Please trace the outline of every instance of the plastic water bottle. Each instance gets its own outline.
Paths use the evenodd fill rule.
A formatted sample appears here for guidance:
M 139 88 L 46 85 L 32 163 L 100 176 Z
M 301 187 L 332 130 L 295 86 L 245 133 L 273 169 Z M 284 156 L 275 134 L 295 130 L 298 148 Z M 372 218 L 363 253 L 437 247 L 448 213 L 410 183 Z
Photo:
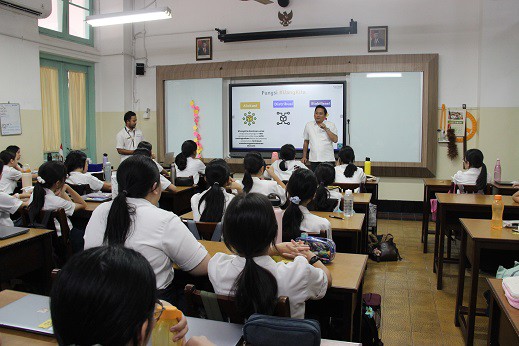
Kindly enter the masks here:
M 181 346 L 183 343 L 183 338 L 175 342 L 173 340 L 173 334 L 169 329 L 178 323 L 178 320 L 182 318 L 182 312 L 173 306 L 166 306 L 152 332 L 152 346 Z
M 494 182 L 498 182 L 501 181 L 501 168 L 500 159 L 498 158 L 495 165 L 494 172 Z
M 348 189 L 349 190 L 346 190 L 344 197 L 344 216 L 347 217 L 351 217 L 353 214 L 354 213 L 353 208 L 353 197 L 352 190 Z
M 371 175 L 371 162 L 369 157 L 366 157 L 365 161 L 364 170 L 365 174 L 367 175 Z
M 173 163 L 171 164 L 170 173 L 170 177 L 172 184 L 175 184 L 176 174 L 175 164 Z
M 502 196 L 500 195 L 495 195 L 494 197 L 494 201 L 492 205 L 492 213 L 491 228 L 495 230 L 501 230 L 503 225 L 503 216 L 504 206 L 502 200 Z
M 107 153 L 104 153 L 103 156 L 103 163 L 102 161 L 103 165 L 103 170 L 106 165 L 108 161 Z
M 279 158 L 278 152 L 272 152 L 271 159 L 271 164 L 278 160 Z
M 103 168 L 104 174 L 104 180 L 108 182 L 111 178 L 111 163 L 107 161 Z

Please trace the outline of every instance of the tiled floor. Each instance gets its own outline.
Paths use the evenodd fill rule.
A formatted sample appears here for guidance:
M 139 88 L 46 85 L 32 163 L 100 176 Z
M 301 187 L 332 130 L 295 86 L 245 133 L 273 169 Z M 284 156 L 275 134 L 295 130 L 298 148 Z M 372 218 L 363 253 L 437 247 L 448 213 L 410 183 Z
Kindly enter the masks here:
M 461 332 L 454 324 L 454 313 L 457 283 L 458 264 L 446 264 L 444 271 L 444 288 L 440 291 L 436 290 L 436 275 L 432 272 L 433 258 L 434 237 L 429 235 L 429 252 L 425 255 L 422 250 L 423 246 L 420 240 L 421 234 L 421 221 L 385 220 L 378 220 L 378 234 L 391 233 L 403 259 L 399 262 L 385 262 L 379 263 L 369 260 L 365 280 L 364 293 L 379 293 L 382 297 L 382 320 L 380 332 L 380 336 L 385 345 L 446 345 L 451 346 L 464 344 Z M 476 317 L 475 345 L 486 345 L 488 318 L 484 317 Z M 478 307 L 487 307 L 482 294 L 488 287 L 484 279 L 480 277 L 479 284 Z M 465 279 L 465 306 L 467 300 L 469 280 Z

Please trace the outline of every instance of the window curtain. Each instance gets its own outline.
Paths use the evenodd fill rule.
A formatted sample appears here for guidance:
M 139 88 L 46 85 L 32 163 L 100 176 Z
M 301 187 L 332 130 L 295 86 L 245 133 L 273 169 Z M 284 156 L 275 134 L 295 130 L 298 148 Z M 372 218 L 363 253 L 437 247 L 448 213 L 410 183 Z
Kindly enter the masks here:
M 70 143 L 72 149 L 86 149 L 86 73 L 78 72 L 68 71 L 69 87 L 69 109 L 70 131 Z
M 40 81 L 41 87 L 42 109 L 43 131 L 43 148 L 44 152 L 55 152 L 59 150 L 61 143 L 60 118 L 59 91 L 59 87 L 58 70 L 50 67 L 40 67 Z

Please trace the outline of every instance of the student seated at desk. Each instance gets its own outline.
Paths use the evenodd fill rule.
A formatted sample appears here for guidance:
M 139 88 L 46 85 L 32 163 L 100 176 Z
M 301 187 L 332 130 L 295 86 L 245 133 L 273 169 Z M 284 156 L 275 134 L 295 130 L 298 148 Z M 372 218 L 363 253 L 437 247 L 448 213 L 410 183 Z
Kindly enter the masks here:
M 307 166 L 300 161 L 295 159 L 296 151 L 295 147 L 291 144 L 286 144 L 281 147 L 279 154 L 280 159 L 275 161 L 271 165 L 274 170 L 274 173 L 283 181 L 288 181 L 293 172 L 298 169 L 308 169 Z M 270 178 L 270 176 L 266 170 L 264 174 L 265 178 Z
M 175 167 L 176 177 L 188 177 L 193 176 L 194 184 L 198 184 L 199 179 L 199 175 L 205 173 L 205 167 L 204 163 L 200 160 L 195 158 L 197 150 L 197 146 L 195 142 L 191 140 L 186 140 L 182 145 L 181 149 L 181 153 L 176 156 L 175 161 Z
M 60 345 L 147 345 L 153 329 L 163 310 L 162 303 L 157 300 L 155 275 L 148 261 L 140 254 L 132 249 L 116 246 L 105 246 L 86 250 L 72 257 L 58 274 L 50 295 L 51 318 L 56 339 Z M 187 320 L 183 315 L 176 325 L 171 328 L 171 339 L 174 343 L 184 337 L 188 331 Z M 203 343 L 192 343 L 200 340 L 199 336 L 190 341 L 185 346 L 196 345 L 215 346 L 205 338 L 202 339 Z
M 155 164 L 150 158 L 143 155 L 133 155 L 121 163 L 117 171 L 118 195 L 110 202 L 101 203 L 93 212 L 85 232 L 85 249 L 102 245 L 119 245 L 134 249 L 139 252 L 148 260 L 156 275 L 158 294 L 159 298 L 178 306 L 179 301 L 175 294 L 183 291 L 183 287 L 176 288 L 172 283 L 174 275 L 173 263 L 177 263 L 181 270 L 187 271 L 194 275 L 206 275 L 210 256 L 204 246 L 199 243 L 177 215 L 171 212 L 156 207 L 161 195 L 160 180 L 160 175 Z
M 242 184 L 244 192 L 248 193 L 250 192 L 259 193 L 267 196 L 270 194 L 274 194 L 280 197 L 282 205 L 286 200 L 285 184 L 281 180 L 276 174 L 271 166 L 267 166 L 264 160 L 259 152 L 248 152 L 244 158 L 244 176 L 242 182 L 236 181 Z M 269 174 L 275 181 L 261 179 L 266 169 Z
M 463 166 L 466 171 L 459 171 L 454 175 L 453 179 L 453 183 L 460 185 L 476 185 L 478 192 L 483 193 L 487 185 L 490 181 L 490 176 L 487 172 L 487 168 L 483 161 L 484 157 L 482 152 L 478 149 L 469 149 L 465 154 L 463 162 Z
M 355 155 L 353 149 L 349 146 L 345 146 L 338 152 L 338 164 L 335 168 L 335 182 L 340 183 L 351 183 L 358 184 L 366 182 L 366 176 L 362 168 L 358 167 L 354 164 L 355 159 Z
M 168 190 L 175 193 L 178 191 L 175 185 L 169 180 L 161 174 L 159 173 L 160 184 L 162 191 Z M 150 158 L 154 163 L 157 167 L 158 163 L 154 160 L 152 159 L 152 155 L 151 151 L 143 147 L 135 149 L 133 155 L 141 155 Z
M 0 152 L 0 159 L 3 163 L 2 176 L 0 180 L 0 191 L 8 194 L 12 194 L 17 187 L 17 182 L 22 178 L 22 172 L 15 167 L 18 167 L 18 162 L 15 154 L 7 150 L 3 150 L 5 151 Z
M 205 177 L 206 181 L 209 188 L 205 192 L 194 194 L 191 198 L 191 206 L 193 214 L 193 220 L 197 222 L 199 221 L 206 222 L 220 222 L 229 204 L 234 197 L 234 195 L 226 191 L 226 187 L 241 192 L 242 190 L 241 184 L 236 183 L 230 176 L 230 170 L 226 161 L 222 159 L 214 159 L 206 166 Z
M 78 150 L 74 150 L 69 153 L 66 158 L 64 163 L 67 169 L 68 175 L 65 183 L 77 185 L 83 184 L 88 185 L 93 192 L 97 192 L 101 190 L 106 191 L 111 191 L 111 184 L 108 182 L 104 182 L 97 178 L 87 172 L 88 168 L 87 155 L 83 152 Z
M 326 163 L 321 163 L 315 171 L 315 175 L 318 183 L 319 184 L 313 200 L 313 205 L 316 211 L 338 211 L 340 207 L 341 201 L 343 197 L 341 192 L 337 190 L 331 190 L 327 187 L 333 184 L 335 177 L 335 171 L 334 167 L 330 164 Z M 336 199 L 338 202 L 334 205 L 330 205 L 330 199 Z
M 138 144 L 137 149 L 143 148 L 149 150 L 150 154 L 151 152 L 151 157 L 154 162 L 162 175 L 167 175 L 167 171 L 165 170 L 163 166 L 156 161 L 156 157 L 152 149 L 152 144 L 146 141 L 142 141 Z
M 67 173 L 66 168 L 62 162 L 56 161 L 49 161 L 39 166 L 37 182 L 34 187 L 34 189 L 29 201 L 29 217 L 31 221 L 37 220 L 41 211 L 54 211 L 63 208 L 67 217 L 67 221 L 70 231 L 70 239 L 73 251 L 76 252 L 83 250 L 84 240 L 83 241 L 84 230 L 74 227 L 69 217 L 73 215 L 75 211 L 85 209 L 87 205 L 78 193 L 65 183 Z M 54 222 L 58 237 L 61 237 L 61 228 L 59 222 L 55 218 Z
M 255 193 L 237 195 L 230 204 L 224 218 L 223 225 L 223 235 L 225 244 L 237 254 L 229 255 L 222 253 L 215 254 L 209 263 L 209 278 L 217 294 L 226 295 L 234 293 L 237 301 L 237 305 L 243 315 L 248 316 L 253 313 L 273 314 L 276 297 L 281 296 L 289 296 L 291 316 L 295 318 L 304 318 L 305 306 L 305 301 L 309 299 L 321 299 L 325 295 L 327 288 L 331 286 L 332 280 L 330 272 L 317 258 L 314 253 L 308 250 L 302 251 L 300 256 L 295 257 L 293 262 L 287 263 L 274 261 L 269 255 L 274 245 L 277 234 L 277 224 L 274 212 L 270 202 L 265 196 Z
M 288 202 L 288 206 L 284 212 L 282 222 L 282 235 L 283 241 L 289 241 L 298 237 L 304 232 L 311 234 L 317 234 L 323 230 L 327 232 L 327 238 L 332 239 L 331 224 L 327 219 L 314 215 L 307 209 L 307 205 L 311 202 L 315 195 L 317 188 L 317 180 L 314 174 L 311 170 L 297 170 L 291 177 L 287 185 Z
M 21 200 L 24 196 L 20 194 L 16 194 L 12 196 L 4 192 L 0 192 L 0 226 L 15 226 L 9 215 L 15 213 L 22 208 L 27 206 L 29 204 Z M 0 161 L 0 179 L 2 170 L 4 165 L 2 161 Z
M 21 156 L 21 148 L 15 145 L 9 145 L 5 150 L 12 152 L 15 155 L 16 159 L 18 162 L 17 166 L 15 168 L 21 172 L 23 172 L 23 166 L 20 162 Z

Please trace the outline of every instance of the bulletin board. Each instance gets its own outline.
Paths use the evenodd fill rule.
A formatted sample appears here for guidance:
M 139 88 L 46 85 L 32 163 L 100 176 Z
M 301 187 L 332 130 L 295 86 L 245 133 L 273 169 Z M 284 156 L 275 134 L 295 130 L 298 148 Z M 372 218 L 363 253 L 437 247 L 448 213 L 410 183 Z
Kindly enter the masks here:
M 22 133 L 21 122 L 20 109 L 20 105 L 16 103 L 0 103 L 0 120 L 1 134 L 2 136 L 13 135 L 19 135 Z

